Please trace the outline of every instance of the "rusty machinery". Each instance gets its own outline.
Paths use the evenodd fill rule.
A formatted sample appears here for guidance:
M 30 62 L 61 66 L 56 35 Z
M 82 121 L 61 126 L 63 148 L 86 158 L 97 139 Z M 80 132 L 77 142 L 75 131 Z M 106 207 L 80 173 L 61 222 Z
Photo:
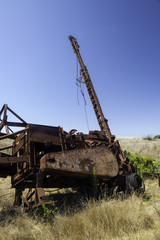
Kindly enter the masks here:
M 48 203 L 49 199 L 45 194 L 44 188 L 73 188 L 82 193 L 91 193 L 93 181 L 93 172 L 96 173 L 98 193 L 105 191 L 108 195 L 112 193 L 114 189 L 121 191 L 131 190 L 131 186 L 135 190 L 144 190 L 144 185 L 142 180 L 138 174 L 133 173 L 128 159 L 125 158 L 119 144 L 111 134 L 107 121 L 103 114 L 102 110 L 86 67 L 85 66 L 79 52 L 79 47 L 76 40 L 73 36 L 69 36 L 70 41 L 77 56 L 81 69 L 81 75 L 84 80 L 100 127 L 100 131 L 91 131 L 87 134 L 79 133 L 74 129 L 69 132 L 64 131 L 62 127 L 47 126 L 27 123 L 5 103 L 0 112 L 0 143 L 3 143 L 3 140 L 9 139 L 8 146 L 1 144 L 0 151 L 0 177 L 4 177 L 11 176 L 11 182 L 12 188 L 15 188 L 15 204 L 20 205 L 23 203 L 26 208 L 36 207 L 44 203 Z M 18 122 L 8 121 L 8 112 L 16 118 Z M 28 191 L 24 197 L 23 191 L 26 189 Z M 6 133 L 1 133 L 5 127 Z M 16 131 L 13 131 L 13 127 L 16 127 Z

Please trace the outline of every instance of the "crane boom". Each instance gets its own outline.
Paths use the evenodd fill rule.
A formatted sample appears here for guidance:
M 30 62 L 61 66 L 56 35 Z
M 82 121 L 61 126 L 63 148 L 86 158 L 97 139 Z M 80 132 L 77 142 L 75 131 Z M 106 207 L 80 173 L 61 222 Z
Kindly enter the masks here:
M 71 44 L 76 55 L 79 63 L 80 65 L 81 70 L 81 74 L 84 80 L 85 85 L 86 85 L 88 93 L 90 97 L 96 117 L 98 121 L 98 123 L 100 127 L 101 131 L 105 132 L 106 136 L 111 143 L 112 137 L 112 135 L 109 127 L 107 122 L 109 121 L 105 118 L 102 110 L 96 93 L 94 89 L 94 87 L 91 80 L 90 76 L 81 56 L 79 50 L 79 46 L 76 38 L 70 35 L 69 38 L 69 39 L 71 42 Z

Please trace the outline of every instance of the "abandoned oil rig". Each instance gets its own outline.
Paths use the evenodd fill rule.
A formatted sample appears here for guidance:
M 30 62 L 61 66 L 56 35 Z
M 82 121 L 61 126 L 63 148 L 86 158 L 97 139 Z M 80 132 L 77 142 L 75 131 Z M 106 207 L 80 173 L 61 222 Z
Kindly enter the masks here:
M 105 191 L 108 196 L 115 190 L 118 191 L 144 190 L 144 185 L 142 180 L 138 174 L 133 172 L 129 160 L 125 158 L 119 144 L 112 135 L 106 119 L 104 115 L 87 69 L 83 61 L 79 51 L 79 46 L 75 37 L 69 35 L 69 39 L 76 55 L 80 66 L 81 81 L 85 84 L 93 106 L 94 111 L 100 127 L 100 131 L 90 131 L 89 134 L 77 133 L 74 129 L 69 132 L 65 132 L 62 127 L 48 126 L 27 123 L 6 104 L 4 104 L 0 112 L 0 142 L 6 139 L 10 139 L 10 144 L 0 148 L 0 177 L 11 176 L 11 185 L 15 190 L 15 204 L 20 205 L 23 203 L 26 208 L 36 207 L 44 203 L 48 203 L 48 198 L 45 194 L 44 188 L 73 188 L 80 192 L 91 193 L 93 173 L 96 173 L 98 192 Z M 7 114 L 8 111 L 17 118 L 17 122 L 12 122 L 8 121 Z M 20 131 L 13 131 L 11 127 L 19 127 Z M 23 190 L 28 189 L 26 196 L 23 196 Z M 4 128 L 6 133 L 1 133 Z

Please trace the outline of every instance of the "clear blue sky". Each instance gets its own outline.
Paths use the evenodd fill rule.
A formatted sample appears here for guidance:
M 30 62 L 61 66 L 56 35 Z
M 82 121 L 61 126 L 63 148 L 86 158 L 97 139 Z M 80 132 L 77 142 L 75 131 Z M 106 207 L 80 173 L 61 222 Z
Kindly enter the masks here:
M 160 133 L 160 110 L 159 106 L 160 100 L 160 0 L 58 0 L 0 0 L 0 108 L 5 103 L 29 123 L 33 123 L 57 126 L 62 126 L 66 132 L 74 128 L 83 132 L 88 132 L 83 98 L 79 92 L 79 106 L 77 100 L 76 71 L 76 58 L 67 35 L 72 35 L 76 37 L 80 46 L 80 52 L 91 77 L 105 116 L 108 120 L 111 132 L 117 136 L 143 137 L 149 134 L 154 136 Z M 90 130 L 99 129 L 95 115 L 84 85 L 84 92 L 87 103 L 86 109 Z

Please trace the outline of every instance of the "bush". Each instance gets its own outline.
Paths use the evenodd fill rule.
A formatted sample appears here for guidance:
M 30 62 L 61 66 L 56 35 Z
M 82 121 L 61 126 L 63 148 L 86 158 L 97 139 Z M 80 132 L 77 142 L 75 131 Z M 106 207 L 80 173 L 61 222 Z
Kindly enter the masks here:
M 152 137 L 149 135 L 147 136 L 142 139 L 147 140 L 148 140 L 152 141 L 153 139 L 153 137 Z
M 160 139 L 160 135 L 156 135 L 153 137 L 149 135 L 148 135 L 142 139 L 147 140 L 151 140 L 149 141 Z
M 45 203 L 44 205 L 43 203 L 42 206 L 44 212 L 43 213 L 44 219 L 48 222 L 52 222 L 56 214 L 57 214 L 59 209 L 58 210 L 58 206 L 57 208 L 55 204 L 53 201 L 50 201 L 50 206 L 51 204 L 50 208 L 46 207 Z
M 142 178 L 143 172 L 155 172 L 160 170 L 160 167 L 158 161 L 151 156 L 150 155 L 143 157 L 138 154 L 139 153 L 132 154 L 131 152 L 127 151 L 125 151 L 125 156 L 128 157 L 132 165 L 137 168 L 138 172 Z
M 155 139 L 153 140 L 160 139 L 160 135 L 156 135 L 156 137 L 155 135 L 153 139 Z

